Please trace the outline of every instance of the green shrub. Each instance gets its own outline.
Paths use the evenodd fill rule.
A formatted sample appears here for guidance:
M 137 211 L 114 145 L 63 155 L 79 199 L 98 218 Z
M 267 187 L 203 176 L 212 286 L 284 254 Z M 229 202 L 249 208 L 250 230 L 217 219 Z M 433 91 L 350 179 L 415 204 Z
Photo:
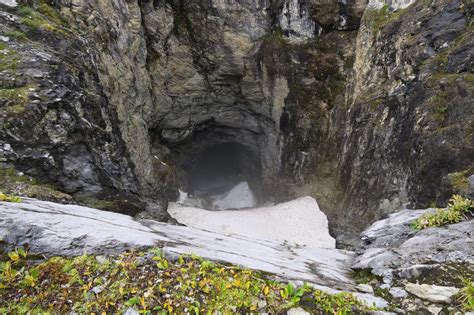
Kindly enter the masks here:
M 424 214 L 416 220 L 412 222 L 411 226 L 416 230 L 421 230 L 425 228 L 432 227 L 437 227 L 449 224 L 452 224 L 460 222 L 465 219 L 469 216 L 471 216 L 474 210 L 474 204 L 472 200 L 464 198 L 459 195 L 454 195 L 450 200 L 446 209 L 437 209 L 436 212 Z

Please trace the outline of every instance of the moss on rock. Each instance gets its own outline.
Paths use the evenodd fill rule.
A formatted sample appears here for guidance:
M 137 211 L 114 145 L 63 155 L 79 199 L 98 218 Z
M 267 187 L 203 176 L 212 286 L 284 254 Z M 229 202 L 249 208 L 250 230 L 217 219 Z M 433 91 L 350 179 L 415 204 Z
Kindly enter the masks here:
M 26 175 L 23 175 L 12 168 L 0 168 L 0 190 L 4 193 L 50 201 L 59 201 L 63 202 L 72 200 L 71 196 L 60 191 L 53 186 L 49 184 L 42 183 L 35 179 Z
M 457 172 L 448 174 L 448 178 L 449 178 L 451 184 L 456 191 L 457 192 L 462 193 L 466 193 L 470 190 L 469 178 L 473 173 L 474 175 L 474 168 L 471 168 L 461 172 Z

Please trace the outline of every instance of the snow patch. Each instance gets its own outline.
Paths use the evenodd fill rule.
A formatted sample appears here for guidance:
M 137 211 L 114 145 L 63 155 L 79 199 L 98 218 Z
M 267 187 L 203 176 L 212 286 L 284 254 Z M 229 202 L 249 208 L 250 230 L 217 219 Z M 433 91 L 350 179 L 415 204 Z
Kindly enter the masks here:
M 198 207 L 169 203 L 168 213 L 180 223 L 187 226 L 229 235 L 239 235 L 258 240 L 278 241 L 282 243 L 305 246 L 313 248 L 335 248 L 335 239 L 330 236 L 328 229 L 328 221 L 326 216 L 320 209 L 315 199 L 311 197 L 305 197 L 272 206 L 267 206 L 244 210 L 209 211 Z

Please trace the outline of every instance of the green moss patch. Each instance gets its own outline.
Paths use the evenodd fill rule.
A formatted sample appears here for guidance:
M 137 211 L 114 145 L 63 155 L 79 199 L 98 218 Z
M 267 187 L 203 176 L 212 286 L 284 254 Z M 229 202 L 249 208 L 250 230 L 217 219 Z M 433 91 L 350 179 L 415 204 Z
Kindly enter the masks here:
M 434 262 L 432 266 L 434 268 L 428 268 L 421 270 L 419 275 L 415 278 L 420 283 L 444 286 L 451 286 L 458 287 L 462 286 L 464 279 L 474 279 L 474 267 L 467 263 L 462 263 L 452 262 L 444 263 L 440 265 Z
M 363 23 L 371 28 L 374 33 L 378 32 L 386 25 L 390 23 L 400 19 L 402 17 L 410 10 L 411 6 L 409 6 L 406 8 L 395 11 L 391 11 L 388 5 L 384 5 L 381 9 L 368 9 L 364 14 L 363 19 Z
M 29 27 L 33 32 L 43 31 L 63 33 L 62 27 L 68 26 L 67 25 L 66 21 L 60 16 L 58 12 L 44 1 L 39 1 L 39 3 L 33 6 L 22 6 L 16 11 L 21 18 L 21 23 Z
M 474 167 L 469 169 L 462 172 L 457 172 L 448 174 L 448 177 L 453 188 L 458 192 L 468 192 L 470 188 L 469 180 L 469 176 L 471 176 L 474 172 Z
M 42 30 L 51 31 L 55 31 L 55 26 L 46 19 L 38 12 L 32 8 L 27 6 L 22 6 L 18 11 L 18 13 L 21 17 L 21 23 L 29 27 L 34 31 Z
M 12 30 L 14 31 L 9 31 L 5 33 L 5 36 L 16 39 L 16 40 L 23 41 L 27 40 L 27 35 L 23 32 L 16 30 Z
M 425 214 L 420 217 L 416 220 L 412 222 L 411 226 L 416 230 L 421 230 L 425 228 L 433 227 L 437 227 L 449 224 L 459 223 L 460 222 L 471 217 L 474 213 L 474 202 L 459 195 L 455 195 L 450 201 L 446 209 L 437 209 L 436 213 L 431 213 Z
M 13 116 L 18 115 L 24 112 L 29 101 L 28 92 L 29 94 L 29 89 L 35 87 L 32 85 L 27 85 L 22 87 L 16 88 L 0 88 L 0 100 L 6 102 L 6 106 L 2 110 L 9 116 Z
M 212 314 L 216 312 L 226 314 L 267 312 L 274 313 L 282 313 L 290 308 L 304 304 L 305 308 L 314 313 L 332 313 L 336 314 L 365 313 L 370 309 L 361 304 L 353 295 L 346 293 L 332 295 L 314 289 L 307 285 L 297 288 L 292 285 L 274 281 L 260 273 L 243 268 L 215 263 L 193 256 L 182 256 L 174 262 L 164 258 L 160 249 L 153 249 L 146 252 L 128 252 L 112 257 L 86 255 L 73 258 L 54 257 L 40 263 L 28 259 L 28 255 L 22 248 L 8 254 L 8 260 L 0 264 L 0 313 L 12 313 L 19 314 L 48 312 L 53 313 L 120 313 L 132 307 L 143 314 Z
M 351 273 L 351 276 L 357 284 L 367 284 L 370 282 L 376 282 L 378 283 L 382 281 L 382 277 L 373 274 L 370 269 L 362 269 L 360 270 L 356 270 Z
M 4 193 L 51 201 L 63 201 L 72 200 L 72 196 L 61 192 L 52 186 L 48 184 L 41 183 L 35 179 L 25 175 L 18 175 L 15 169 L 9 168 L 0 168 L 0 191 L 4 192 Z
M 7 71 L 15 73 L 18 68 L 19 63 L 20 59 L 16 51 L 12 49 L 7 45 L 3 43 L 0 42 L 0 71 Z

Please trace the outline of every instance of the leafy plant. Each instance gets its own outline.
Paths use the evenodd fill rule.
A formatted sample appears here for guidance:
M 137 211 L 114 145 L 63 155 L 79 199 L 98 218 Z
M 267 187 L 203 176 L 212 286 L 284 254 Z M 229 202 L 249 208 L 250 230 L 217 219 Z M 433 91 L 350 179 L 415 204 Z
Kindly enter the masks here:
M 284 289 L 280 291 L 280 293 L 285 299 L 289 299 L 289 302 L 287 303 L 288 307 L 292 307 L 298 304 L 301 298 L 304 294 L 308 288 L 308 287 L 304 286 L 297 289 L 290 283 L 288 283 L 288 284 Z
M 472 200 L 463 197 L 459 195 L 454 195 L 450 200 L 446 209 L 437 209 L 436 212 L 424 214 L 414 221 L 413 221 L 411 225 L 413 229 L 417 230 L 421 230 L 425 228 L 432 227 L 437 227 L 449 224 L 452 224 L 460 222 L 465 219 L 473 213 L 474 209 L 474 204 Z
M 16 202 L 18 203 L 23 201 L 24 200 L 20 197 L 11 195 L 7 195 L 2 193 L 0 193 L 0 201 L 9 202 Z

